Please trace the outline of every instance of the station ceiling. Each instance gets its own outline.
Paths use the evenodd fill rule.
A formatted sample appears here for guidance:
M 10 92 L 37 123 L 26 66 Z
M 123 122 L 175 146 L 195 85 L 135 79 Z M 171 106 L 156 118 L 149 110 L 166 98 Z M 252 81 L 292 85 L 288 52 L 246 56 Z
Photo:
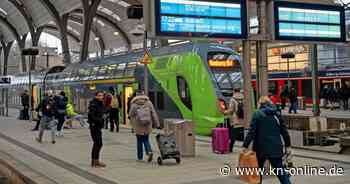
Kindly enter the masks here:
M 82 40 L 81 36 L 83 27 L 82 26 L 82 0 L 0 0 L 0 36 L 7 42 L 13 41 L 27 33 L 30 32 L 28 24 L 33 24 L 35 28 L 42 26 L 46 26 L 45 32 L 59 36 L 57 26 L 52 15 L 53 13 L 45 6 L 45 2 L 52 4 L 54 9 L 61 15 L 69 13 L 70 17 L 68 24 L 69 37 L 70 42 L 75 42 L 79 45 L 79 40 Z M 90 44 L 89 48 L 96 48 L 94 41 L 101 39 L 104 41 L 105 47 L 107 49 L 124 47 L 128 47 L 128 43 L 133 48 L 142 43 L 142 36 L 137 37 L 130 33 L 135 29 L 136 25 L 142 24 L 141 20 L 131 20 L 127 18 L 126 11 L 127 7 L 136 4 L 142 4 L 143 0 L 102 0 L 98 8 L 94 21 Z M 339 1 L 346 3 L 350 2 L 350 0 L 290 0 L 288 1 L 333 4 Z M 15 4 L 19 5 L 16 8 Z

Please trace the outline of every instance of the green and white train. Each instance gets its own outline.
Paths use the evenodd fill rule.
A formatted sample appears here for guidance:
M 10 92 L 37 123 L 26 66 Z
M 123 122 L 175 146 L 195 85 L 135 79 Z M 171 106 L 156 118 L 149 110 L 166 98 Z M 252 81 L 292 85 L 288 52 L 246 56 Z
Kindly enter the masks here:
M 149 74 L 149 96 L 162 120 L 166 118 L 182 118 L 192 120 L 195 122 L 196 133 L 202 135 L 209 135 L 212 129 L 219 123 L 224 122 L 224 116 L 222 112 L 229 99 L 232 95 L 233 88 L 237 85 L 241 86 L 242 82 L 240 59 L 239 55 L 230 48 L 217 44 L 191 43 L 151 49 L 151 62 L 147 67 Z M 64 90 L 68 95 L 70 103 L 74 104 L 76 111 L 82 113 L 86 113 L 88 104 L 96 90 L 103 90 L 107 91 L 111 86 L 115 88 L 121 96 L 122 101 L 121 118 L 121 122 L 127 127 L 129 123 L 126 115 L 127 109 L 127 101 L 134 91 L 139 88 L 144 89 L 143 83 L 144 65 L 139 63 L 144 56 L 144 52 L 135 52 L 122 55 L 110 56 L 92 61 L 87 61 L 82 63 L 69 65 L 63 70 L 58 69 L 56 72 L 45 74 L 45 72 L 34 74 L 32 87 L 35 105 L 40 98 L 44 87 L 51 90 Z M 20 92 L 24 89 L 28 89 L 28 79 L 25 75 L 13 76 L 10 88 L 10 103 L 14 104 L 19 103 L 18 97 Z

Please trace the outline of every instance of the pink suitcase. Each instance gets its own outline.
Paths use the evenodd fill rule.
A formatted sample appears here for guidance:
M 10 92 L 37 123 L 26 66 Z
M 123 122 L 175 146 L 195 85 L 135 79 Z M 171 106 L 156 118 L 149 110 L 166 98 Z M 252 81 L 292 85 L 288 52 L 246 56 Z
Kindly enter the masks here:
M 212 148 L 214 153 L 220 154 L 224 154 L 229 153 L 230 138 L 229 137 L 229 129 L 227 128 L 214 128 L 212 131 Z

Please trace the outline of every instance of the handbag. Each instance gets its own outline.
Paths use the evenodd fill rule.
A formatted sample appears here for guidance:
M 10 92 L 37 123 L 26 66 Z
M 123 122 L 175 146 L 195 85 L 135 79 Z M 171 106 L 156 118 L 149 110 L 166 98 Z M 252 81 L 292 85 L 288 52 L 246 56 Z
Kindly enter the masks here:
M 240 180 L 241 180 L 250 184 L 256 184 L 260 183 L 261 177 L 256 171 L 258 171 L 259 168 L 257 159 L 256 152 L 252 151 L 247 151 L 249 152 L 241 152 L 239 156 L 239 162 L 238 169 L 241 169 L 242 173 L 241 171 Z M 252 170 L 247 170 L 247 169 L 251 169 Z

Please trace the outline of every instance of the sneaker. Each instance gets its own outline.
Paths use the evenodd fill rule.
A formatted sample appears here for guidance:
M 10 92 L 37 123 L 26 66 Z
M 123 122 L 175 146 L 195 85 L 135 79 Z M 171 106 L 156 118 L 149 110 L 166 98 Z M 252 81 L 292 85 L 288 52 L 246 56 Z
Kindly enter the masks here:
M 153 153 L 149 153 L 148 156 L 147 162 L 151 162 L 153 159 Z
M 55 144 L 56 142 L 57 141 L 52 141 L 52 144 Z

